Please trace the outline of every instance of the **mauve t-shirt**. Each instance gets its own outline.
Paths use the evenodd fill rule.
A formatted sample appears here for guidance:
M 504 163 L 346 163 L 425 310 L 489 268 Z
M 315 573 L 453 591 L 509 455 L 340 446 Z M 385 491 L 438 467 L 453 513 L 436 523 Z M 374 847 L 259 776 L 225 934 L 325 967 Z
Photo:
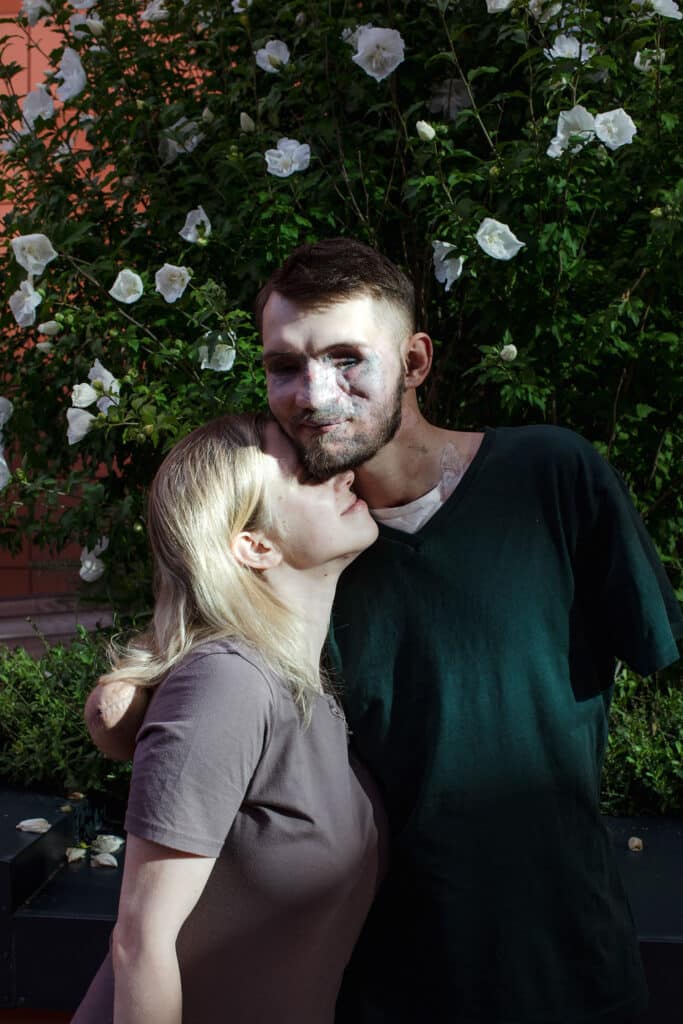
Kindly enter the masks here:
M 305 728 L 288 688 L 247 646 L 222 640 L 197 647 L 158 687 L 138 734 L 125 827 L 132 834 L 172 848 L 217 859 L 202 896 L 182 928 L 177 945 L 183 988 L 183 1024 L 331 1024 L 341 977 L 383 872 L 386 826 L 374 787 L 360 767 L 349 759 L 346 723 L 335 698 L 324 694 L 315 699 L 310 725 Z M 113 975 L 108 957 L 75 1016 L 72 1024 L 106 1024 L 113 1017 Z

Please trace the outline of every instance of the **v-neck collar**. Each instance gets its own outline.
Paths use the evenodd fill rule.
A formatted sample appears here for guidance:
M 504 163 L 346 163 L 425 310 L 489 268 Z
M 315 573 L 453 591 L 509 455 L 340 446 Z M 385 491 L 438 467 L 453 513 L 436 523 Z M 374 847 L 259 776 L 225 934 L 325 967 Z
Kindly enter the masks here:
M 379 538 L 413 548 L 418 547 L 422 540 L 426 538 L 432 530 L 438 530 L 443 517 L 451 515 L 454 509 L 466 498 L 467 494 L 487 457 L 494 442 L 496 432 L 495 428 L 484 427 L 482 440 L 477 452 L 454 491 L 438 510 L 414 533 L 408 533 L 378 521 L 379 533 Z

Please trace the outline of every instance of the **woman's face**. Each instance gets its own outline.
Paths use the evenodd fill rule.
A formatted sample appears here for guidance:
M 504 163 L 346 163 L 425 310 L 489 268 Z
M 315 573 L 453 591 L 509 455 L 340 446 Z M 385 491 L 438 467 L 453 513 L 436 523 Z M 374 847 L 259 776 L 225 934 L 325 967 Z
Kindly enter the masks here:
M 308 479 L 292 443 L 275 422 L 266 424 L 264 451 L 273 460 L 272 475 L 267 488 L 267 496 L 279 547 L 287 564 L 298 569 L 309 569 L 337 561 L 347 563 L 373 543 L 379 531 L 363 500 L 357 498 L 351 489 L 354 477 L 353 471 L 343 472 L 323 482 Z

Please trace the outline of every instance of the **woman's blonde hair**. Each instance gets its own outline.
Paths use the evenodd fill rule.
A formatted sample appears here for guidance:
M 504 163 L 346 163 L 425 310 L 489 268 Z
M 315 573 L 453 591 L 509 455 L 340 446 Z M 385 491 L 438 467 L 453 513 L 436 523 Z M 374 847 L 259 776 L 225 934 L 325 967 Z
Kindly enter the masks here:
M 100 682 L 126 682 L 141 686 L 154 686 L 195 647 L 207 641 L 226 638 L 240 640 L 259 652 L 270 667 L 288 683 L 305 721 L 309 720 L 313 696 L 324 690 L 320 666 L 311 664 L 306 645 L 306 622 L 281 602 L 259 572 L 238 562 L 231 549 L 231 540 L 243 530 L 261 530 L 272 536 L 275 532 L 266 492 L 268 459 L 264 452 L 264 428 L 269 419 L 265 414 L 224 415 L 193 431 L 173 447 L 160 467 L 150 489 L 147 520 L 155 572 L 155 603 L 152 624 L 123 648 L 112 648 L 112 669 Z

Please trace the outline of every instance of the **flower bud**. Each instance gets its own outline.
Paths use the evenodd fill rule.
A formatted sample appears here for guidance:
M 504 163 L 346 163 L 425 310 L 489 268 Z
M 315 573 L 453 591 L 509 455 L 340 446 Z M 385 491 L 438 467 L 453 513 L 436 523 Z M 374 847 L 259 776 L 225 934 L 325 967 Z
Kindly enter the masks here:
M 517 347 L 513 344 L 507 344 L 501 349 L 499 354 L 502 361 L 507 362 L 511 362 L 517 357 L 518 353 Z
M 206 124 L 210 124 L 215 120 L 215 116 L 207 105 L 202 112 L 201 117 L 202 122 Z
M 98 18 L 86 18 L 85 24 L 94 37 L 101 37 L 105 30 L 105 24 Z
M 246 112 L 242 111 L 239 116 L 239 122 L 241 131 L 245 133 L 253 133 L 256 127 L 254 121 Z
M 418 137 L 425 142 L 431 142 L 435 137 L 436 133 L 432 125 L 425 121 L 419 120 L 416 124 L 416 129 Z
M 39 324 L 37 328 L 38 332 L 47 336 L 52 337 L 58 335 L 62 329 L 62 325 L 55 320 L 49 320 Z
M 304 11 L 299 11 L 295 18 L 295 24 L 297 28 L 302 28 L 306 23 L 306 15 Z

